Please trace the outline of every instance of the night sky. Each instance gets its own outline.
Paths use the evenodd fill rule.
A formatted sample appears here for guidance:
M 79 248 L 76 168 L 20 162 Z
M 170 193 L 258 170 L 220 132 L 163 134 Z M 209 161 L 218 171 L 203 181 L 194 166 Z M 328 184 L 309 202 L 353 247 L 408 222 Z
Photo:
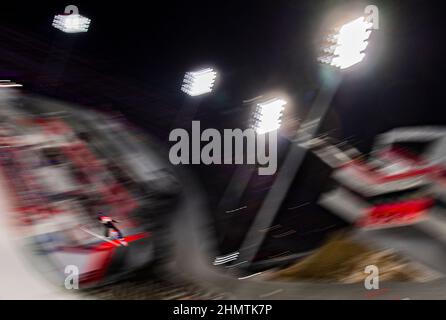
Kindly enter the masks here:
M 347 71 L 325 122 L 335 137 L 347 139 L 364 151 L 368 151 L 376 134 L 398 126 L 436 124 L 445 125 L 446 113 L 443 99 L 444 55 L 444 12 L 437 1 L 376 1 L 372 2 L 323 0 L 226 1 L 121 1 L 117 2 L 81 1 L 70 3 L 59 1 L 3 1 L 0 5 L 0 77 L 12 79 L 25 85 L 28 91 L 79 103 L 94 108 L 120 111 L 132 121 L 168 145 L 167 138 L 172 119 L 185 102 L 185 97 L 179 90 L 185 72 L 200 66 L 212 65 L 220 72 L 215 92 L 203 99 L 197 116 L 206 126 L 220 128 L 245 127 L 247 110 L 241 101 L 274 91 L 283 92 L 289 100 L 288 113 L 301 118 L 309 108 L 319 87 L 316 47 L 326 19 L 333 10 L 354 14 L 369 4 L 376 4 L 380 11 L 380 29 L 372 35 L 365 62 Z M 302 210 L 303 217 L 296 222 L 302 237 L 272 245 L 277 252 L 289 251 L 296 252 L 307 250 L 323 238 L 324 232 L 309 241 L 308 232 L 341 223 L 327 213 L 313 214 L 320 209 Z M 92 19 L 90 31 L 86 34 L 68 35 L 50 27 L 54 14 L 61 13 L 67 4 L 76 4 L 82 14 Z M 210 203 L 215 205 L 225 186 L 227 173 L 234 168 L 204 168 L 200 166 L 192 169 L 210 192 Z M 321 183 L 315 176 L 314 171 L 325 177 L 315 160 L 309 159 L 301 176 L 308 180 L 306 186 Z M 308 201 L 297 183 L 287 200 L 287 205 Z M 317 189 L 307 195 L 312 200 Z M 234 238 L 230 234 L 220 238 Z

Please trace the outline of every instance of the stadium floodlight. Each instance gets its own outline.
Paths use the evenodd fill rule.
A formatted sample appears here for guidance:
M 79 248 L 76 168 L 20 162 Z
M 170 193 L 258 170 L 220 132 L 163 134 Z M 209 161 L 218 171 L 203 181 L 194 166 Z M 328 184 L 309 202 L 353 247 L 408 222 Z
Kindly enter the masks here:
M 255 113 L 254 114 L 254 120 L 252 126 L 258 134 L 262 134 L 276 130 L 280 128 L 282 120 L 282 116 L 284 107 L 287 103 L 284 99 L 274 98 L 267 101 L 257 104 Z
M 87 32 L 89 28 L 91 20 L 83 16 L 78 13 L 77 9 L 71 13 L 67 13 L 67 8 L 64 14 L 60 14 L 55 16 L 53 21 L 52 26 L 64 32 L 69 33 L 76 33 Z
M 183 82 L 181 89 L 182 91 L 191 96 L 196 96 L 211 92 L 212 91 L 217 73 L 211 68 L 207 68 L 200 70 L 186 73 Z
M 0 88 L 5 88 L 18 87 L 22 87 L 22 85 L 11 81 L 12 80 L 0 80 Z
M 368 45 L 368 40 L 371 34 L 373 24 L 364 17 L 360 17 L 345 24 L 339 29 L 337 33 L 331 35 L 327 38 L 328 46 L 323 49 L 325 55 L 318 59 L 321 63 L 326 63 L 341 69 L 346 69 L 362 61 L 365 56 L 364 52 Z

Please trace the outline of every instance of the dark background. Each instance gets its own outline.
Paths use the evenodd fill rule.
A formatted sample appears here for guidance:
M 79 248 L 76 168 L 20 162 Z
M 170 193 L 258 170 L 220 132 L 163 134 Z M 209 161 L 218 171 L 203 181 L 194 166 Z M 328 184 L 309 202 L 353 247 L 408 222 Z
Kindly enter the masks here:
M 319 86 L 316 50 L 321 35 L 329 24 L 330 13 L 336 11 L 344 19 L 350 14 L 360 13 L 367 4 L 376 4 L 380 11 L 380 29 L 372 35 L 366 60 L 346 73 L 326 119 L 326 126 L 335 137 L 348 140 L 364 152 L 368 151 L 376 134 L 400 126 L 435 124 L 444 125 L 446 113 L 442 97 L 445 58 L 443 11 L 438 1 L 376 1 L 372 2 L 348 1 L 287 0 L 245 1 L 126 1 L 106 2 L 78 1 L 71 3 L 61 1 L 9 2 L 0 4 L 0 77 L 23 83 L 27 91 L 79 103 L 96 109 L 119 111 L 169 147 L 167 136 L 179 108 L 187 107 L 189 102 L 179 89 L 185 72 L 201 66 L 213 65 L 220 73 L 214 93 L 203 98 L 196 119 L 202 120 L 202 127 L 228 128 L 246 127 L 250 109 L 241 101 L 263 94 L 280 91 L 288 98 L 287 115 L 302 118 L 311 105 Z M 277 238 L 271 232 L 260 255 L 264 258 L 309 250 L 323 241 L 328 233 L 345 226 L 341 220 L 313 204 L 331 171 L 309 155 L 274 224 L 282 225 L 278 233 L 293 229 L 297 232 L 285 238 Z M 207 191 L 222 253 L 236 250 L 273 178 L 254 178 L 239 205 L 249 204 L 247 209 L 240 214 L 228 216 L 218 205 L 235 166 L 190 166 Z M 51 27 L 54 14 L 61 13 L 68 4 L 76 4 L 82 14 L 92 19 L 90 30 L 87 34 L 65 34 Z M 281 149 L 287 149 L 287 141 L 283 138 Z

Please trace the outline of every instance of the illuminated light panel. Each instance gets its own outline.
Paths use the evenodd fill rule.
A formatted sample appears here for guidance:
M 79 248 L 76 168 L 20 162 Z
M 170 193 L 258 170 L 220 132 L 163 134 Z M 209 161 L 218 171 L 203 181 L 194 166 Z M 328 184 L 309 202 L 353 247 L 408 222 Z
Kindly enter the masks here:
M 187 72 L 184 78 L 182 87 L 181 88 L 182 91 L 191 96 L 197 96 L 208 93 L 212 91 L 217 74 L 212 68 L 207 68 L 197 71 L 191 72 Z
M 22 85 L 14 82 L 12 82 L 9 80 L 0 80 L 0 88 L 4 88 L 17 87 L 22 87 Z
M 61 15 L 56 15 L 53 21 L 52 26 L 64 32 L 69 33 L 76 33 L 87 32 L 89 28 L 91 20 L 90 19 L 78 14 L 59 14 Z
M 282 120 L 282 116 L 284 108 L 284 106 L 288 103 L 284 100 L 276 98 L 264 102 L 258 103 L 254 117 L 254 122 L 252 126 L 258 134 L 262 134 L 276 130 L 280 128 Z
M 362 61 L 366 55 L 364 52 L 368 45 L 368 40 L 371 34 L 372 23 L 367 21 L 363 16 L 345 24 L 340 28 L 338 33 L 329 36 L 327 40 L 329 41 L 330 45 L 325 48 L 324 51 L 328 55 L 318 58 L 320 62 L 329 64 L 342 69 L 348 68 Z

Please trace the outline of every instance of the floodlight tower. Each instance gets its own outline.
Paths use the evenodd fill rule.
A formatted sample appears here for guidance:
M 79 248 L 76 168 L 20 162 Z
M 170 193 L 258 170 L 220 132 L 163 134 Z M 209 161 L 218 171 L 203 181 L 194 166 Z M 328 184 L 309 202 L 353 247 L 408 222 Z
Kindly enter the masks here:
M 60 81 L 64 74 L 67 63 L 71 56 L 72 51 L 79 34 L 86 33 L 89 29 L 91 20 L 79 14 L 78 6 L 70 5 L 65 7 L 64 13 L 55 15 L 51 26 L 63 32 L 57 32 L 54 36 L 55 38 L 52 46 L 45 63 L 43 63 L 40 71 L 37 77 L 37 86 L 45 88 L 48 86 L 52 87 L 56 87 L 60 85 Z
M 291 147 L 285 157 L 282 165 L 277 172 L 277 176 L 253 222 L 239 250 L 240 254 L 238 259 L 249 264 L 253 261 L 267 234 L 261 230 L 268 230 L 277 214 L 305 157 L 307 149 L 306 144 L 317 134 L 321 124 L 328 110 L 333 97 L 337 90 L 342 79 L 339 69 L 345 70 L 361 62 L 365 56 L 364 50 L 368 47 L 368 40 L 371 34 L 372 23 L 368 22 L 367 18 L 361 16 L 345 24 L 334 33 L 329 35 L 326 40 L 328 44 L 322 48 L 324 54 L 317 59 L 321 64 L 321 83 L 319 92 L 305 120 L 297 131 Z
M 250 122 L 250 127 L 255 131 L 257 135 L 268 135 L 268 143 L 271 143 L 273 135 L 276 135 L 282 124 L 282 118 L 285 106 L 288 102 L 280 97 L 266 98 L 260 96 L 243 102 L 255 107 Z M 225 190 L 217 207 L 217 210 L 221 211 L 235 208 L 238 204 L 248 186 L 249 182 L 256 173 L 256 165 L 238 165 L 235 170 Z M 278 139 L 273 138 L 273 142 Z

